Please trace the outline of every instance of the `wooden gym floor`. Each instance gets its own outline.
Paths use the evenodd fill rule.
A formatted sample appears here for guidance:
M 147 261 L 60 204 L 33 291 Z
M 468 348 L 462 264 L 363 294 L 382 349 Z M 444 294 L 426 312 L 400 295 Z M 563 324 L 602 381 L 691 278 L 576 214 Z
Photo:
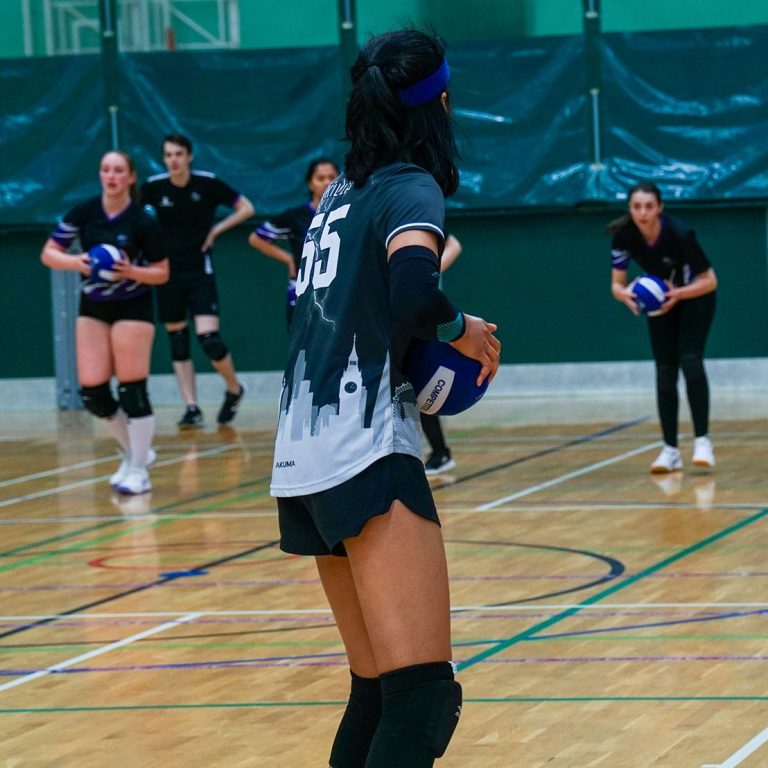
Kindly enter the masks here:
M 768 472 L 768 419 L 717 419 L 712 428 L 719 464 L 713 473 L 691 470 L 658 479 L 646 471 L 659 446 L 655 416 L 648 411 L 645 418 L 532 424 L 496 418 L 447 429 L 458 465 L 453 475 L 433 482 L 444 528 L 452 585 L 454 656 L 466 697 L 462 721 L 441 768 L 683 768 L 768 766 Z M 116 463 L 112 445 L 91 418 L 81 413 L 13 420 L 0 430 L 0 767 L 150 768 L 154 766 L 322 768 L 343 706 L 348 679 L 341 645 L 310 559 L 285 556 L 278 549 L 274 504 L 268 495 L 272 427 L 254 428 L 247 406 L 234 429 L 176 433 L 171 412 L 160 413 L 153 494 L 131 498 L 115 497 L 106 482 Z M 690 439 L 681 442 L 686 460 L 690 459 Z

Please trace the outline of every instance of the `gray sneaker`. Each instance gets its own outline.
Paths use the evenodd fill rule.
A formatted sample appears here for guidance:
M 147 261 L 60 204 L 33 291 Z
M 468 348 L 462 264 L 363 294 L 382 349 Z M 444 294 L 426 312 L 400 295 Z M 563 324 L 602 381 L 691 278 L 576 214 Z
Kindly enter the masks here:
M 200 428 L 204 426 L 204 422 L 203 413 L 197 405 L 189 406 L 188 405 L 181 419 L 177 422 L 177 426 L 181 429 L 189 429 Z

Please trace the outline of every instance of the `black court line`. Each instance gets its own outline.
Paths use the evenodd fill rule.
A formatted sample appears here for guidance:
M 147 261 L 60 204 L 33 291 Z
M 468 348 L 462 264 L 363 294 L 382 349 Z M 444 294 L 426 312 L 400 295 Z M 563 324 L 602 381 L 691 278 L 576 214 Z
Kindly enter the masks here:
M 31 623 L 20 626 L 0 633 L 0 640 L 32 629 L 47 625 L 74 614 L 80 613 L 105 604 L 166 584 L 179 578 L 179 575 L 170 575 L 158 579 L 152 582 L 129 589 L 95 601 L 90 602 Z M 206 570 L 225 563 L 271 548 L 278 544 L 280 540 L 274 540 L 266 543 L 223 558 L 196 566 L 187 570 Z
M 528 454 L 518 458 L 476 471 L 458 478 L 452 482 L 432 487 L 433 493 L 446 488 L 452 488 L 459 484 L 526 462 L 562 451 L 575 446 L 596 440 L 646 421 L 651 417 L 645 416 L 640 418 L 629 421 L 586 435 L 573 439 L 545 449 Z
M 516 542 L 496 540 L 490 540 L 446 539 L 446 544 L 453 543 L 473 545 L 507 547 L 514 547 L 539 550 L 547 550 L 552 552 L 579 555 L 597 560 L 608 566 L 608 571 L 603 575 L 584 583 L 565 589 L 536 595 L 516 600 L 483 604 L 482 608 L 502 607 L 541 601 L 589 589 L 613 580 L 624 574 L 626 567 L 622 562 L 610 556 L 584 549 L 542 544 L 531 544 Z M 465 611 L 474 611 L 474 607 Z
M 619 424 L 515 459 L 474 472 L 459 478 L 453 483 L 433 488 L 433 492 L 445 487 L 453 487 L 458 484 L 538 458 L 598 439 L 646 421 L 650 417 L 646 416 Z M 79 613 L 167 583 L 179 576 L 166 576 L 152 582 L 59 613 L 53 616 L 0 633 L 0 640 L 39 627 L 49 624 L 73 614 Z M 154 514 L 184 505 L 263 482 L 264 478 L 239 484 L 226 490 L 211 492 L 153 510 Z M 269 548 L 279 544 L 279 539 L 222 559 L 198 566 L 191 570 L 204 570 Z M 79 531 L 45 541 L 47 543 L 82 534 Z M 38 546 L 43 543 L 39 542 L 11 551 L 13 552 Z M 123 524 L 124 520 L 115 520 L 113 524 Z M 0 553 L 0 557 L 5 556 L 10 553 Z

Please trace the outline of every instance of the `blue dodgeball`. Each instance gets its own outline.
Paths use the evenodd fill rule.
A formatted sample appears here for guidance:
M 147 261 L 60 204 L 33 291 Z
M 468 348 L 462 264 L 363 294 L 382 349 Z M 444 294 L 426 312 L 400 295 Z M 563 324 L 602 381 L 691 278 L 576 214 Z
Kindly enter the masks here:
M 482 385 L 478 387 L 476 381 L 481 369 L 480 363 L 463 355 L 448 343 L 412 338 L 405 360 L 403 371 L 414 388 L 419 409 L 422 413 L 446 415 L 455 415 L 468 409 L 482 398 L 488 387 L 488 377 L 484 380 Z

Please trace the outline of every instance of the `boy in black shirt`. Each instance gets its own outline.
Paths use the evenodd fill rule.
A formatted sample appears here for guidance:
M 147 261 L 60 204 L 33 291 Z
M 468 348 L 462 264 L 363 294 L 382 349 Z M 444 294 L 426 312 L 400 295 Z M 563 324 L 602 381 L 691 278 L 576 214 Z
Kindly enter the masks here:
M 245 389 L 237 379 L 231 355 L 219 334 L 219 304 L 212 262 L 212 247 L 216 237 L 246 220 L 253 214 L 253 207 L 250 201 L 212 173 L 189 169 L 193 158 L 191 141 L 184 135 L 176 133 L 167 135 L 163 141 L 163 160 L 169 172 L 150 177 L 141 187 L 142 202 L 154 209 L 168 246 L 171 268 L 171 280 L 157 292 L 160 318 L 169 334 L 174 369 L 182 396 L 188 408 L 177 425 L 182 428 L 202 426 L 203 416 L 197 402 L 194 367 L 191 359 L 188 313 L 194 318 L 196 334 L 203 350 L 211 360 L 213 366 L 224 378 L 227 388 L 217 419 L 221 425 L 233 420 Z M 215 213 L 220 204 L 234 209 L 229 216 L 214 224 Z

